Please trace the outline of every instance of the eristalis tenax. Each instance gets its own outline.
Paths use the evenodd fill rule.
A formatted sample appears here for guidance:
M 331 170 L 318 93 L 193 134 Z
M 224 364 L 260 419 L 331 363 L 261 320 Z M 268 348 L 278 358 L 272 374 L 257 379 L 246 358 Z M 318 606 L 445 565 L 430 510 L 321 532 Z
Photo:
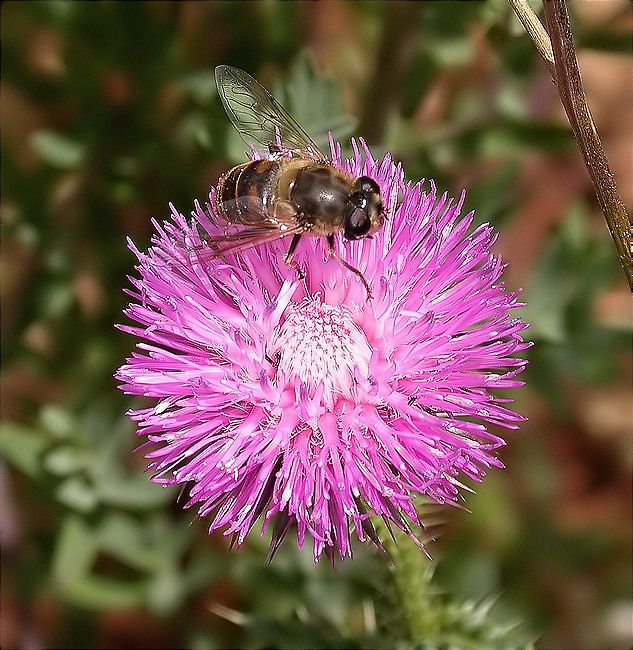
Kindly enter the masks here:
M 384 220 L 384 209 L 378 184 L 368 176 L 354 177 L 333 166 L 330 160 L 273 96 L 257 81 L 243 70 L 222 64 L 215 69 L 217 89 L 228 117 L 247 145 L 262 155 L 261 159 L 243 163 L 234 167 L 220 177 L 215 196 L 217 215 L 231 225 L 239 227 L 235 232 L 205 237 L 211 257 L 222 256 L 293 235 L 284 262 L 302 272 L 292 260 L 301 236 L 325 236 L 332 257 L 361 280 L 370 299 L 371 290 L 361 271 L 342 259 L 335 250 L 335 234 L 341 231 L 347 240 L 356 240 L 368 237 L 382 227 Z

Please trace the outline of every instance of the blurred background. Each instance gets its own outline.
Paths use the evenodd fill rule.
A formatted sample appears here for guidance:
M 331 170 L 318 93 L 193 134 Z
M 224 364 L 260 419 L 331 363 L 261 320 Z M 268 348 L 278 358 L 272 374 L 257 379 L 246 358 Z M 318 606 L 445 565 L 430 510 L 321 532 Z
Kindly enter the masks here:
M 529 418 L 520 431 L 507 433 L 501 457 L 508 469 L 493 471 L 465 504 L 472 512 L 442 512 L 442 534 L 416 566 L 429 623 L 428 647 L 497 647 L 590 648 L 631 646 L 630 415 L 630 297 L 594 193 L 547 70 L 503 0 L 484 2 L 212 2 L 6 2 L 2 4 L 2 415 L 0 485 L 2 648 L 321 648 L 412 647 L 388 563 L 373 548 L 356 546 L 354 561 L 314 567 L 310 547 L 301 552 L 289 540 L 270 567 L 264 563 L 266 543 L 254 533 L 243 550 L 229 553 L 224 537 L 207 537 L 205 526 L 177 503 L 178 493 L 149 483 L 126 410 L 135 404 L 116 389 L 112 374 L 132 350 L 133 339 L 117 331 L 134 260 L 124 241 L 128 234 L 142 250 L 151 236 L 150 217 L 167 218 L 169 201 L 185 214 L 228 167 L 243 159 L 244 146 L 230 127 L 214 88 L 213 68 L 221 63 L 242 67 L 268 86 L 317 140 L 331 128 L 339 139 L 362 134 L 378 154 L 390 150 L 411 179 L 430 178 L 454 195 L 467 188 L 466 207 L 501 231 L 497 247 L 508 263 L 507 285 L 524 289 L 533 342 L 524 390 L 514 391 L 517 409 Z M 570 7 L 581 69 L 590 105 L 626 205 L 631 209 L 631 12 L 625 0 L 576 0 Z

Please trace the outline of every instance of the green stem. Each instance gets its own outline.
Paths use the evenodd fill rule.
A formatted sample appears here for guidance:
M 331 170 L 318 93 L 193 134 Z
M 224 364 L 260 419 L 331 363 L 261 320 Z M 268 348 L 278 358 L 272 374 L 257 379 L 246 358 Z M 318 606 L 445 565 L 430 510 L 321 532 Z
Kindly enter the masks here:
M 384 523 L 375 517 L 372 522 L 391 560 L 390 570 L 397 614 L 397 619 L 391 621 L 390 631 L 392 645 L 396 647 L 435 648 L 458 648 L 462 650 L 489 650 L 493 648 L 533 648 L 533 644 L 528 640 L 515 622 L 498 621 L 491 611 L 496 599 L 487 597 L 477 601 L 460 599 L 440 590 L 434 580 L 435 565 L 423 551 L 403 532 L 395 530 L 396 541 L 391 537 Z M 426 523 L 434 525 L 429 518 Z
M 560 97 L 594 187 L 599 204 L 605 218 L 630 288 L 633 289 L 633 268 L 631 242 L 631 227 L 625 207 L 621 198 L 587 103 L 576 57 L 570 23 L 565 2 L 561 0 L 544 0 L 546 24 L 550 46 L 545 45 L 542 25 L 524 0 L 509 0 L 512 7 L 545 59 L 558 89 Z M 550 50 L 553 57 L 553 66 L 549 57 Z
M 406 628 L 406 636 L 412 643 L 421 643 L 429 637 L 434 622 L 426 615 L 431 613 L 433 609 L 429 604 L 432 597 L 431 584 L 433 569 L 428 557 L 404 533 L 396 532 L 397 541 L 393 540 L 382 522 L 376 522 L 376 528 L 392 563 L 390 567 L 395 594 Z

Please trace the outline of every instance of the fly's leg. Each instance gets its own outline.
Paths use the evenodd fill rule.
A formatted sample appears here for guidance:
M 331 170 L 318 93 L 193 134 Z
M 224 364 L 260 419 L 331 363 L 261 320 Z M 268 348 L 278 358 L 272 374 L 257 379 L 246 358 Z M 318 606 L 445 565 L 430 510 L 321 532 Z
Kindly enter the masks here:
M 294 269 L 297 273 L 300 279 L 305 279 L 305 272 L 298 264 L 294 259 L 294 255 L 298 244 L 300 240 L 301 236 L 300 234 L 294 234 L 288 251 L 284 259 L 285 264 L 290 267 Z
M 357 269 L 341 258 L 337 253 L 334 246 L 334 235 L 332 234 L 327 236 L 327 240 L 329 247 L 329 252 L 330 256 L 347 269 L 356 275 L 360 279 L 364 286 L 367 293 L 367 300 L 372 300 L 373 296 L 369 285 L 367 281 L 360 270 Z

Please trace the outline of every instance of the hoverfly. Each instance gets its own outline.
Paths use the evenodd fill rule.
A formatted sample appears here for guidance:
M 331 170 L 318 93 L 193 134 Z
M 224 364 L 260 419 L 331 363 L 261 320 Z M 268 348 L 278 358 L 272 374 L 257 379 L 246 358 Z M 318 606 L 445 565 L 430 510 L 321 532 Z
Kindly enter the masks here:
M 206 238 L 213 258 L 293 235 L 284 263 L 303 273 L 292 259 L 303 235 L 326 236 L 331 257 L 359 277 L 371 299 L 370 288 L 362 273 L 338 255 L 334 245 L 335 233 L 342 231 L 346 239 L 355 240 L 370 236 L 384 224 L 384 209 L 378 184 L 368 176 L 354 177 L 333 166 L 328 158 L 300 126 L 263 86 L 243 70 L 222 64 L 215 69 L 217 89 L 229 119 L 247 145 L 262 155 L 261 159 L 239 164 L 220 177 L 216 194 L 216 212 L 227 224 L 241 227 L 235 232 Z

